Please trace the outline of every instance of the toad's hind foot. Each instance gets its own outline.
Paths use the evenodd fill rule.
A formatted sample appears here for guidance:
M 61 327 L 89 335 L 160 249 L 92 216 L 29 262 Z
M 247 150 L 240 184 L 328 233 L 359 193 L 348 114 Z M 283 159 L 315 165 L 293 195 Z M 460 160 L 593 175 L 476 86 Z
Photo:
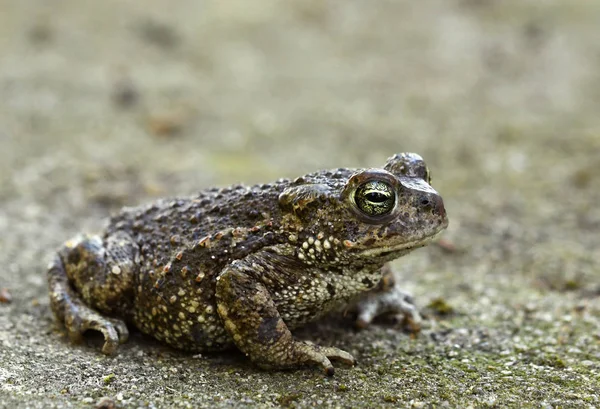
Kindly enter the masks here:
M 119 344 L 128 341 L 128 331 L 126 325 L 123 321 L 106 317 L 84 304 L 70 286 L 61 258 L 57 254 L 48 267 L 48 282 L 50 289 L 50 295 L 51 307 L 58 320 L 65 325 L 72 343 L 80 343 L 83 339 L 83 334 L 90 329 L 101 332 L 104 338 L 103 353 L 109 355 L 115 352 Z
M 65 325 L 67 329 L 70 340 L 74 343 L 81 343 L 83 339 L 83 334 L 89 330 L 94 330 L 102 333 L 104 339 L 104 343 L 102 347 L 102 352 L 107 355 L 111 355 L 115 353 L 119 344 L 127 342 L 128 336 L 128 330 L 125 323 L 120 320 L 107 318 L 86 306 L 82 306 L 69 308 L 65 315 Z

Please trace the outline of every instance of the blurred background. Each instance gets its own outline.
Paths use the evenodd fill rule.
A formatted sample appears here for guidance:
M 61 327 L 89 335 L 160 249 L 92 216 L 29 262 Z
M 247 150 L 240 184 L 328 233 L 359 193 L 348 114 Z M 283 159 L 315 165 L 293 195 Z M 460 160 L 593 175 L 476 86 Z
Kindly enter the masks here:
M 381 328 L 365 333 L 327 332 L 317 341 L 355 349 L 363 368 L 342 370 L 338 378 L 351 387 L 338 397 L 331 383 L 314 396 L 313 374 L 307 371 L 273 378 L 240 361 L 197 369 L 217 384 L 200 386 L 184 375 L 189 357 L 173 353 L 171 366 L 184 365 L 174 384 L 188 391 L 192 403 L 202 406 L 202 390 L 222 393 L 224 405 L 244 405 L 244 389 L 228 384 L 228 370 L 264 381 L 266 393 L 247 404 L 283 404 L 272 396 L 296 396 L 284 383 L 307 388 L 291 401 L 296 405 L 347 405 L 404 403 L 517 405 L 522 402 L 573 405 L 597 401 L 599 375 L 600 213 L 600 3 L 591 1 L 530 0 L 332 1 L 199 1 L 133 0 L 78 1 L 0 0 L 0 286 L 9 295 L 0 308 L 0 396 L 17 403 L 24 396 L 35 396 L 31 404 L 52 396 L 56 405 L 89 403 L 100 395 L 121 393 L 122 404 L 163 390 L 161 385 L 132 387 L 125 375 L 109 387 L 98 387 L 98 377 L 111 371 L 136 372 L 156 346 L 145 347 L 136 338 L 125 347 L 123 361 L 105 361 L 92 348 L 73 349 L 52 323 L 46 292 L 44 266 L 52 250 L 78 231 L 98 231 L 109 213 L 159 197 L 191 194 L 205 187 L 242 182 L 249 184 L 308 173 L 323 168 L 380 166 L 395 152 L 412 151 L 423 155 L 433 173 L 433 186 L 444 196 L 451 223 L 441 245 L 422 250 L 397 262 L 398 273 L 421 305 L 429 307 L 433 330 L 412 343 L 406 334 Z M 50 367 L 58 371 L 67 358 L 73 365 L 95 359 L 97 367 L 71 374 L 80 386 L 68 388 L 45 375 Z M 424 357 L 442 355 L 432 371 L 424 372 L 405 351 Z M 519 373 L 503 374 L 491 368 L 511 363 L 519 367 Z M 456 377 L 468 365 L 477 376 Z M 451 355 L 454 345 L 471 346 L 456 356 Z M 372 355 L 373 342 L 384 352 Z M 353 384 L 361 370 L 362 387 Z M 531 372 L 531 364 L 546 369 Z M 404 371 L 396 375 L 392 363 Z

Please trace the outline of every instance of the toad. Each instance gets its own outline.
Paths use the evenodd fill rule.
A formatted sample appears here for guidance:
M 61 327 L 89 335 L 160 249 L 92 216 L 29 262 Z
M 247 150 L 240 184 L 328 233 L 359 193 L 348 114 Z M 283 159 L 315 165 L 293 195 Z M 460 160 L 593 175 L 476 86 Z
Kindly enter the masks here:
M 294 338 L 291 331 L 332 311 L 348 305 L 358 305 L 358 324 L 365 326 L 381 313 L 396 313 L 418 322 L 418 313 L 410 297 L 393 282 L 387 263 L 434 241 L 449 224 L 442 199 L 431 186 L 429 170 L 421 157 L 413 152 L 393 155 L 382 168 L 352 169 L 342 168 L 312 173 L 292 180 L 284 179 L 268 184 L 207 189 L 191 197 L 163 199 L 145 206 L 124 209 L 112 217 L 104 231 L 97 235 L 80 235 L 68 241 L 57 251 L 49 265 L 47 275 L 52 309 L 58 321 L 65 326 L 71 340 L 78 343 L 87 330 L 100 331 L 104 338 L 102 353 L 113 354 L 128 337 L 127 323 L 175 348 L 191 351 L 219 351 L 235 346 L 260 367 L 272 369 L 294 368 L 309 365 L 319 366 L 329 375 L 334 374 L 333 359 L 352 364 L 356 361 L 351 354 L 332 346 L 321 346 Z

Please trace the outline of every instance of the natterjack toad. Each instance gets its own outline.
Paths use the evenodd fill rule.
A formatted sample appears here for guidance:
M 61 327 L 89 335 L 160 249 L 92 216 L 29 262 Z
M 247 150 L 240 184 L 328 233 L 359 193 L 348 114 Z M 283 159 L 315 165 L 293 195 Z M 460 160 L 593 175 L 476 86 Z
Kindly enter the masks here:
M 306 365 L 320 365 L 327 374 L 334 374 L 330 358 L 353 364 L 355 359 L 348 353 L 334 347 L 325 347 L 294 339 L 290 331 L 336 308 L 358 302 L 360 324 L 364 326 L 383 311 L 401 313 L 413 318 L 418 316 L 409 298 L 390 282 L 385 264 L 434 240 L 448 223 L 442 199 L 429 183 L 429 171 L 419 154 L 403 153 L 391 157 L 382 169 L 341 169 L 317 172 L 295 179 L 248 187 L 239 185 L 226 188 L 205 190 L 193 197 L 162 200 L 144 207 L 126 208 L 112 218 L 101 235 L 81 235 L 65 243 L 50 263 L 48 272 L 51 306 L 58 320 L 65 325 L 72 341 L 80 341 L 85 330 L 99 330 L 104 336 L 103 352 L 110 355 L 129 337 L 125 322 L 176 348 L 192 351 L 214 351 L 236 346 L 258 365 L 265 368 L 291 368 Z

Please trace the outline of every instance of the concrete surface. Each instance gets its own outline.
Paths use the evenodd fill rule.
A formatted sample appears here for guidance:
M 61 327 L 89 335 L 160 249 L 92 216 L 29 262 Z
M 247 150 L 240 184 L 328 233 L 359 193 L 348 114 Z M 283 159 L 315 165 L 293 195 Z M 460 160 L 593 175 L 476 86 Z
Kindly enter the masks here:
M 320 1 L 166 1 L 0 0 L 0 288 L 6 288 L 0 307 L 0 408 L 91 408 L 104 396 L 123 408 L 328 407 L 468 407 L 591 408 L 600 406 L 600 25 L 600 2 L 549 0 Z M 136 333 L 113 359 L 98 353 L 99 338 L 89 337 L 88 345 L 72 346 L 53 320 L 48 304 L 44 267 L 52 250 L 78 231 L 99 229 L 109 212 L 165 195 L 186 194 L 211 185 L 260 182 L 329 167 L 381 165 L 393 152 L 414 151 L 424 155 L 433 172 L 434 186 L 445 196 L 451 224 L 442 244 L 418 251 L 396 263 L 398 272 L 428 315 L 426 330 L 414 339 L 397 327 L 383 323 L 361 332 L 352 329 L 349 318 L 332 317 L 296 335 L 347 349 L 361 361 L 355 368 L 339 367 L 334 378 L 326 378 L 316 370 L 274 373 L 257 370 L 238 353 L 192 356 L 174 351 Z

